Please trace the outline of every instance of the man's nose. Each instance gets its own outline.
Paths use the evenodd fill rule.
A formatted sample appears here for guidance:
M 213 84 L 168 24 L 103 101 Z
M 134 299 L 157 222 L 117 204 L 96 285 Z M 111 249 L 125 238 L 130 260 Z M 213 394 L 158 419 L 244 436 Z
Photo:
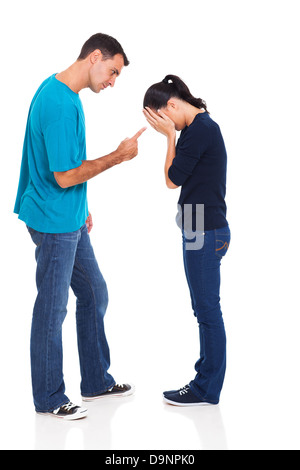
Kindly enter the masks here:
M 112 87 L 114 87 L 116 78 L 112 78 L 109 82 L 109 85 Z

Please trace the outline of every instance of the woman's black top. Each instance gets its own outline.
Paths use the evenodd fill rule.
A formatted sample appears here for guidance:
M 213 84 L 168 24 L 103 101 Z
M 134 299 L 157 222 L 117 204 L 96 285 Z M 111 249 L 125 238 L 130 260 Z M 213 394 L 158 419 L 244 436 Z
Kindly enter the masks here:
M 193 214 L 196 210 L 196 204 L 204 204 L 204 231 L 225 227 L 229 224 L 226 219 L 226 205 L 225 201 L 226 187 L 227 155 L 223 138 L 218 124 L 212 120 L 209 114 L 206 112 L 197 114 L 193 122 L 182 130 L 181 134 L 176 146 L 176 155 L 170 168 L 168 174 L 171 181 L 177 186 L 182 186 L 180 197 L 178 203 L 184 211 L 184 204 L 193 204 Z

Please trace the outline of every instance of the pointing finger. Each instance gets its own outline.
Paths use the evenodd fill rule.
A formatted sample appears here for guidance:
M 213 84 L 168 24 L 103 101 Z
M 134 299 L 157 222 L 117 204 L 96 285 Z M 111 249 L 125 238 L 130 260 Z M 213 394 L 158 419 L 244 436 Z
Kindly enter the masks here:
M 138 131 L 132 138 L 133 139 L 137 139 L 144 133 L 147 128 L 148 127 L 144 127 Z

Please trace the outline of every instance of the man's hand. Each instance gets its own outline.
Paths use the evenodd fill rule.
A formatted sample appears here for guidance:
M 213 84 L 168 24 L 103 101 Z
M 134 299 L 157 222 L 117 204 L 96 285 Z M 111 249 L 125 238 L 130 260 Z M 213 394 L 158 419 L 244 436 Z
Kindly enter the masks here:
M 89 211 L 89 215 L 86 221 L 86 225 L 87 227 L 88 233 L 90 233 L 93 227 L 93 222 L 91 213 Z
M 137 156 L 138 152 L 138 139 L 147 128 L 145 127 L 140 130 L 131 138 L 127 138 L 121 142 L 119 146 L 116 151 L 119 156 L 120 154 L 120 163 L 126 161 L 130 160 Z

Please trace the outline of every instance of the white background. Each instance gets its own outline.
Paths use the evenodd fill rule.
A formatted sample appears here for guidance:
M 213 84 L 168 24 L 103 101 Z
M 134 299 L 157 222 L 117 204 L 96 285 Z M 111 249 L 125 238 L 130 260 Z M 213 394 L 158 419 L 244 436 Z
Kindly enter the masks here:
M 299 384 L 299 216 L 299 26 L 296 0 L 211 0 L 116 1 L 112 2 L 65 0 L 46 2 L 29 0 L 2 2 L 0 15 L 1 53 L 1 296 L 0 338 L 1 380 L 1 449 L 299 449 Z M 108 153 L 146 124 L 142 112 L 143 97 L 147 88 L 168 74 L 177 74 L 188 84 L 193 94 L 206 100 L 211 116 L 221 127 L 228 151 L 228 217 L 232 233 L 231 248 L 222 265 L 222 305 L 228 336 L 228 370 L 220 405 L 216 407 L 181 409 L 164 405 L 161 396 L 162 390 L 184 386 L 194 377 L 194 365 L 199 351 L 197 323 L 192 313 L 182 262 L 180 233 L 174 221 L 179 190 L 170 191 L 165 187 L 163 172 L 166 143 L 164 138 L 149 128 L 139 141 L 139 157 L 106 172 L 89 183 L 89 204 L 95 224 L 91 237 L 101 270 L 108 284 L 110 299 L 106 320 L 106 330 L 111 350 L 112 372 L 117 382 L 133 381 L 137 389 L 135 396 L 126 400 L 89 405 L 89 418 L 72 424 L 36 415 L 32 403 L 29 358 L 29 343 L 32 306 L 36 296 L 34 247 L 24 226 L 12 212 L 17 189 L 22 146 L 28 109 L 34 93 L 42 81 L 53 73 L 63 70 L 75 61 L 84 42 L 95 32 L 109 33 L 120 41 L 131 63 L 122 73 L 114 88 L 96 95 L 87 89 L 80 93 L 86 115 L 88 159 L 93 159 Z M 68 397 L 80 403 L 80 381 L 74 317 L 75 299 L 70 295 L 69 313 L 64 326 L 64 369 Z

